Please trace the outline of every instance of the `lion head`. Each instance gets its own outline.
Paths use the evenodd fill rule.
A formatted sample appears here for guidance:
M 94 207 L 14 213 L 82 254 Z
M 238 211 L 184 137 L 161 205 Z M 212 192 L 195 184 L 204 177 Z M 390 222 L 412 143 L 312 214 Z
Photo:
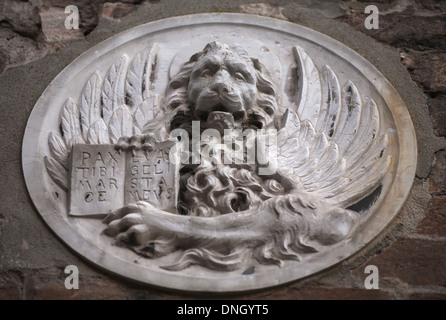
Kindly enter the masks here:
M 222 118 L 214 115 L 218 114 L 224 118 L 230 117 L 236 127 L 260 129 L 271 123 L 278 108 L 275 89 L 267 74 L 266 70 L 258 60 L 249 56 L 245 49 L 239 45 L 231 45 L 223 44 L 214 41 L 206 45 L 203 50 L 195 54 L 181 67 L 179 71 L 171 80 L 167 89 L 165 103 L 166 110 L 172 111 L 173 116 L 170 125 L 171 130 L 178 128 L 187 128 L 192 120 L 199 120 L 204 124 L 203 128 L 214 126 L 215 119 Z
M 219 130 L 228 128 L 245 129 L 261 129 L 274 125 L 274 117 L 277 116 L 278 106 L 275 89 L 263 65 L 256 59 L 250 57 L 244 48 L 239 45 L 229 45 L 216 42 L 211 42 L 201 51 L 193 55 L 188 62 L 182 65 L 179 71 L 170 81 L 166 92 L 165 109 L 168 114 L 170 130 L 182 128 L 191 134 L 192 121 L 196 120 L 200 121 L 200 130 L 211 128 Z M 210 216 L 244 210 L 257 205 L 277 192 L 283 191 L 278 182 L 270 179 L 265 181 L 242 165 L 216 165 L 203 161 L 199 164 L 184 165 L 180 170 L 180 180 L 179 211 L 183 214 L 205 216 Z

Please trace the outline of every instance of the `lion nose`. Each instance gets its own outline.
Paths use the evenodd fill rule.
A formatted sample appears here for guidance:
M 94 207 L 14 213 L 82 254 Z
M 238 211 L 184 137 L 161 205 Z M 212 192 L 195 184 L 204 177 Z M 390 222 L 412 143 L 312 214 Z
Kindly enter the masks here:
M 220 69 L 214 76 L 212 84 L 211 89 L 221 95 L 222 94 L 227 94 L 230 90 L 230 77 L 229 72 L 224 69 Z

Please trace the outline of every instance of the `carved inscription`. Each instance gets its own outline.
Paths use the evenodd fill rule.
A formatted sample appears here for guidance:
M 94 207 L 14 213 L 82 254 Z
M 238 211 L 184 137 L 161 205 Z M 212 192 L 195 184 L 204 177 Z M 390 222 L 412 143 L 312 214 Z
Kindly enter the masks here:
M 124 152 L 118 152 L 112 144 L 95 145 L 87 144 L 77 144 L 73 146 L 72 157 L 71 175 L 70 214 L 78 216 L 102 216 L 122 207 L 127 204 L 136 202 L 141 200 L 149 202 L 158 207 L 167 211 L 176 212 L 177 192 L 177 165 L 169 161 L 169 152 L 173 142 L 162 142 L 152 151 L 135 150 Z
M 97 215 L 106 214 L 124 205 L 123 192 L 124 192 L 125 160 L 125 154 L 121 154 L 116 151 L 113 145 L 99 145 L 77 144 L 73 146 L 72 156 L 71 177 L 70 214 L 75 215 Z
M 176 164 L 169 161 L 169 152 L 174 143 L 168 141 L 158 144 L 154 151 L 133 150 L 127 152 L 125 188 L 124 200 L 126 204 L 142 200 L 154 204 L 158 207 L 171 212 L 176 212 L 177 189 Z

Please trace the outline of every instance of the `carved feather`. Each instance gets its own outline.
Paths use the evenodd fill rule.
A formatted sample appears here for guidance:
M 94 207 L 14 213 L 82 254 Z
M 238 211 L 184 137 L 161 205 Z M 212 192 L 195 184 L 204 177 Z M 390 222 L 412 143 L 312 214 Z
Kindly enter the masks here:
M 84 141 L 81 134 L 81 130 L 79 118 L 79 108 L 75 102 L 70 98 L 68 98 L 63 108 L 61 116 L 61 126 L 64 139 L 68 150 L 70 150 L 73 145 L 77 143 L 83 143 Z
M 125 54 L 121 56 L 111 65 L 104 79 L 98 71 L 94 72 L 88 80 L 83 90 L 78 105 L 72 98 L 68 98 L 63 106 L 60 118 L 62 136 L 56 133 L 50 133 L 48 140 L 51 156 L 45 158 L 45 163 L 49 173 L 55 182 L 63 188 L 68 191 L 68 174 L 67 170 L 69 154 L 73 145 L 77 143 L 102 144 L 117 143 L 120 137 L 141 133 L 143 128 L 157 116 L 161 117 L 159 96 L 151 91 L 151 83 L 155 77 L 154 72 L 159 45 L 156 43 L 137 54 L 128 68 L 128 58 Z
M 102 97 L 103 117 L 105 124 L 109 124 L 111 118 L 115 112 L 120 107 L 125 104 L 124 88 L 126 75 L 126 68 L 128 57 L 124 53 L 120 58 L 115 61 L 109 69 L 105 78 L 102 90 Z
M 349 80 L 343 88 L 342 103 L 341 110 L 333 137 L 333 141 L 338 144 L 340 151 L 340 155 L 343 156 L 345 151 L 354 139 L 357 133 L 362 107 L 361 99 L 358 91 L 355 85 Z
M 87 136 L 87 140 L 89 144 L 106 144 L 110 143 L 109 131 L 102 118 L 100 118 L 91 124 L 88 130 Z
M 68 171 L 57 161 L 52 158 L 45 156 L 44 159 L 45 165 L 51 177 L 55 183 L 65 191 L 68 191 Z
M 302 120 L 309 120 L 315 126 L 319 117 L 321 101 L 321 87 L 318 70 L 315 66 L 312 60 L 301 47 L 297 46 L 293 48 L 293 50 L 298 66 L 298 76 L 300 91 L 298 111 L 299 117 Z
M 120 137 L 127 136 L 131 136 L 133 131 L 133 119 L 129 110 L 126 105 L 122 105 L 114 112 L 110 119 L 109 125 L 109 129 L 110 139 L 112 143 L 117 143 Z
M 339 117 L 340 105 L 340 86 L 337 77 L 329 66 L 324 66 L 322 69 L 322 78 L 323 82 L 322 91 L 322 97 L 321 116 L 320 116 L 316 126 L 316 130 L 325 134 L 329 139 L 333 136 L 336 124 Z
M 159 95 L 152 93 L 150 97 L 142 102 L 140 105 L 135 108 L 133 115 L 134 123 L 133 122 L 134 130 L 133 134 L 138 134 L 142 132 L 147 123 L 153 120 L 160 112 L 159 104 L 160 106 Z
M 389 168 L 393 158 L 387 154 L 388 136 L 384 133 L 380 135 L 380 125 L 379 112 L 375 102 L 368 98 L 364 104 L 359 91 L 353 82 L 347 81 L 341 91 L 338 79 L 329 66 L 322 67 L 322 88 L 320 83 L 317 69 L 311 59 L 302 48 L 296 47 L 294 51 L 299 67 L 299 78 L 301 91 L 298 115 L 289 109 L 284 115 L 282 122 L 283 128 L 279 131 L 278 140 L 279 151 L 278 166 L 287 173 L 286 167 L 290 167 L 301 185 L 302 190 L 311 193 L 315 192 L 331 204 L 345 208 L 365 197 L 377 187 Z
M 104 143 L 109 140 L 106 126 L 97 123 L 103 121 L 101 115 L 101 92 L 103 79 L 98 72 L 95 72 L 89 79 L 81 95 L 80 114 L 83 139 L 91 144 Z
M 358 129 L 358 133 L 354 140 L 346 151 L 349 155 L 349 159 L 352 163 L 356 163 L 361 155 L 363 151 L 359 148 L 353 148 L 353 146 L 373 144 L 373 140 L 377 137 L 380 129 L 379 117 L 379 113 L 376 104 L 373 100 L 369 100 L 364 106 L 362 110 L 361 120 Z
M 151 86 L 151 81 L 154 77 L 155 66 L 159 49 L 159 43 L 155 43 L 150 46 L 136 55 L 132 61 L 128 71 L 125 86 L 125 101 L 128 106 L 131 113 L 133 114 L 137 111 L 137 107 L 145 100 L 149 99 L 152 95 Z
M 66 146 L 65 143 L 62 138 L 59 134 L 54 132 L 50 132 L 48 140 L 50 151 L 56 161 L 60 163 L 65 169 L 68 169 L 67 161 L 68 159 L 68 151 Z

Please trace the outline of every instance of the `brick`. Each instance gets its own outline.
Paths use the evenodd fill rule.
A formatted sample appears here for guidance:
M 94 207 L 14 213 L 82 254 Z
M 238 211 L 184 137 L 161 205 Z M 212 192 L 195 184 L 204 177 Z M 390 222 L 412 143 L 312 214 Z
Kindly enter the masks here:
M 413 80 L 427 92 L 437 92 L 446 91 L 446 52 L 434 51 L 419 52 L 419 51 L 410 50 L 402 55 L 402 62 L 408 69 Z
M 446 137 L 446 93 L 437 93 L 431 94 L 428 100 L 429 110 L 433 124 L 434 133 L 438 136 Z
M 444 32 L 446 28 L 446 14 L 429 17 L 413 15 L 415 13 L 393 13 L 384 15 L 380 15 L 379 22 L 379 29 L 366 30 L 364 22 L 366 17 L 363 10 L 356 10 L 345 15 L 338 19 L 347 23 L 356 29 L 380 41 L 391 45 L 395 47 L 404 48 L 409 48 L 417 50 L 437 49 L 446 50 L 446 36 Z
M 254 299 L 264 299 L 287 300 L 381 300 L 390 298 L 388 292 L 381 290 L 370 290 L 359 288 L 337 288 L 323 287 L 301 288 L 293 288 L 291 284 L 289 287 L 273 290 L 267 293 L 260 293 L 247 296 L 243 296 L 243 298 Z
M 431 171 L 427 180 L 429 185 L 429 192 L 433 194 L 446 194 L 446 150 L 440 150 L 434 154 L 434 159 Z
M 39 12 L 42 22 L 42 30 L 45 36 L 45 40 L 48 42 L 55 42 L 76 40 L 85 38 L 81 29 L 67 29 L 65 26 L 65 20 L 68 15 L 66 14 L 64 8 L 51 7 L 49 8 L 42 8 Z
M 432 204 L 430 206 L 425 218 L 421 221 L 417 229 L 418 233 L 433 235 L 446 236 L 446 195 L 434 197 Z
M 434 0 L 413 0 L 414 4 L 420 9 L 424 9 L 429 10 L 433 12 L 445 12 L 446 10 L 446 2 L 442 1 Z
M 300 299 L 331 300 L 365 300 L 376 299 L 380 300 L 389 298 L 389 294 L 382 290 L 371 290 L 356 288 L 315 288 L 313 289 L 300 291 L 296 298 Z
M 86 35 L 90 33 L 97 25 L 99 20 L 99 16 L 102 9 L 103 4 L 105 0 L 92 1 L 88 0 L 79 0 L 74 2 L 70 0 L 51 0 L 51 6 L 64 8 L 69 5 L 75 5 L 78 7 L 80 18 L 80 28 L 84 33 Z
M 425 292 L 419 293 L 421 292 L 417 292 L 415 293 L 411 293 L 408 297 L 409 300 L 446 300 L 446 293 Z
M 128 290 L 124 287 L 119 286 L 118 284 L 105 278 L 99 277 L 80 277 L 79 282 L 79 289 L 66 289 L 64 285 L 64 280 L 59 278 L 59 283 L 53 283 L 41 282 L 35 285 L 34 299 L 39 300 L 86 300 L 90 299 L 99 300 L 118 300 L 127 299 L 128 294 Z
M 16 286 L 7 286 L 9 287 L 1 288 L 0 289 L 0 300 L 17 300 L 21 299 L 20 291 L 18 287 Z
M 23 279 L 23 274 L 19 271 L 13 270 L 11 271 L 0 272 L 0 300 L 15 300 L 22 299 L 22 295 Z
M 427 285 L 446 286 L 446 274 L 445 270 L 446 262 L 446 241 L 438 241 L 422 239 L 414 239 L 400 238 L 394 242 L 380 254 L 373 257 L 364 265 L 374 265 L 378 267 L 380 278 L 396 278 L 411 285 Z
M 112 20 L 118 20 L 123 17 L 134 11 L 136 7 L 132 4 L 118 3 L 105 3 L 102 10 L 102 16 L 108 18 Z

